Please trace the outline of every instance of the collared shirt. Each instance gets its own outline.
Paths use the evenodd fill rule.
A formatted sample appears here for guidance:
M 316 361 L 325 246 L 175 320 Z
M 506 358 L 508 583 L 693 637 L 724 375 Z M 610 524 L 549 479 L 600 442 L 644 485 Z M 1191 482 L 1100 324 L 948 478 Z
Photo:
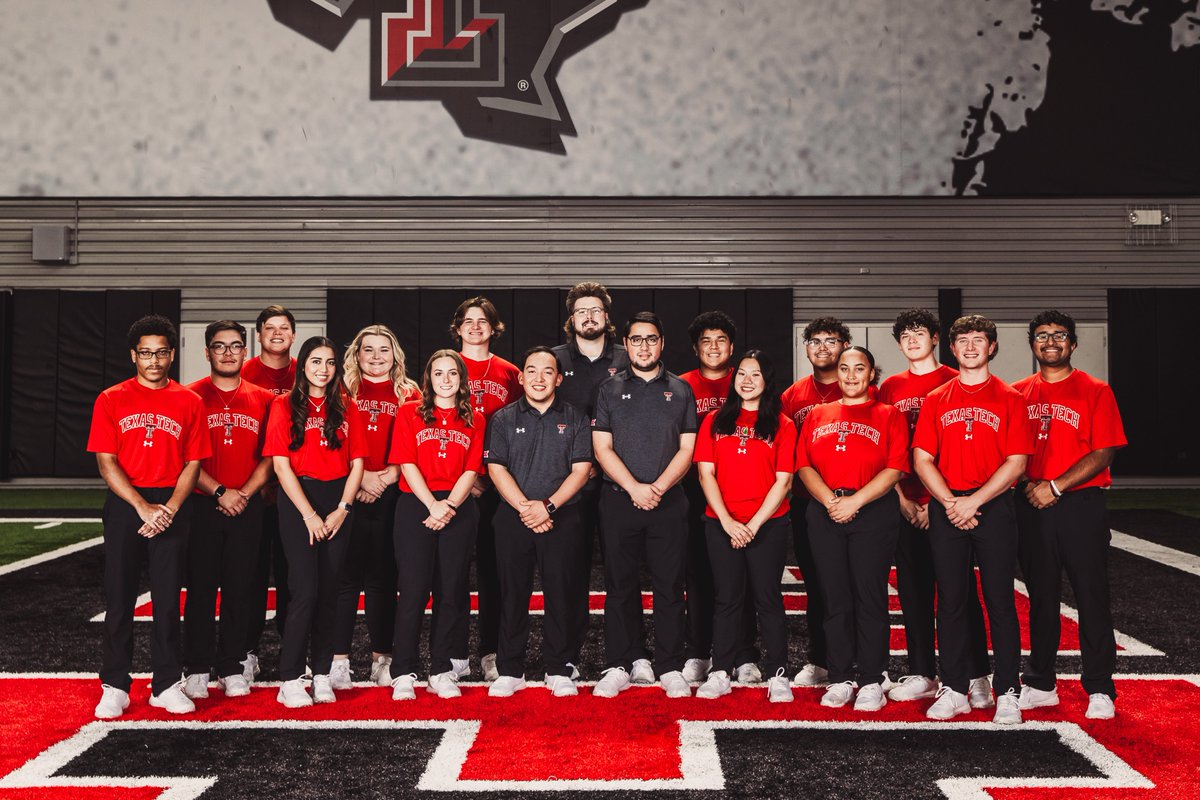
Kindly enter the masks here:
M 623 371 L 601 385 L 596 399 L 596 414 L 593 430 L 612 433 L 614 451 L 635 479 L 643 483 L 650 483 L 657 479 L 679 450 L 679 436 L 684 433 L 697 433 L 698 425 L 694 397 L 690 385 L 661 366 L 658 375 L 647 381 L 635 375 L 631 368 Z
M 523 395 L 518 401 L 497 411 L 488 424 L 483 463 L 505 466 L 528 499 L 546 500 L 558 489 L 577 463 L 590 463 L 592 459 L 590 422 L 581 411 L 557 396 L 545 413 L 537 411 Z M 564 505 L 576 502 L 579 496 L 577 492 Z
M 585 413 L 590 421 L 595 418 L 595 405 L 599 387 L 603 382 L 629 366 L 628 357 L 624 346 L 609 339 L 601 356 L 594 361 L 580 353 L 574 341 L 559 345 L 553 348 L 563 379 L 555 394 Z

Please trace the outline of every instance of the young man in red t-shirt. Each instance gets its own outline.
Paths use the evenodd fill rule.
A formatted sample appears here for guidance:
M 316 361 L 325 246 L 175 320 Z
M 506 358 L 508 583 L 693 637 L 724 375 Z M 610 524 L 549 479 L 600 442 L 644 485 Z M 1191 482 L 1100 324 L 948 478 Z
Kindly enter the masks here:
M 154 609 L 151 648 L 153 674 L 150 704 L 176 714 L 195 711 L 194 703 L 182 692 L 179 608 L 182 569 L 191 518 L 190 499 L 202 462 L 211 452 L 200 398 L 168 377 L 178 341 L 175 326 L 165 317 L 156 315 L 140 318 L 129 330 L 130 355 L 137 375 L 102 392 L 95 402 L 87 449 L 96 454 L 99 471 L 110 489 L 104 506 L 105 576 L 106 611 L 103 632 L 102 698 L 95 709 L 96 718 L 118 718 L 129 705 L 133 644 L 133 615 L 143 562 L 148 561 L 151 596 Z
M 227 696 L 244 696 L 251 690 L 243 672 L 244 646 L 251 624 L 250 612 L 262 529 L 263 503 L 259 491 L 272 475 L 271 459 L 261 456 L 268 412 L 275 395 L 240 377 L 246 354 L 246 329 L 236 321 L 222 320 L 210 324 L 205 331 L 205 356 L 210 365 L 210 375 L 187 386 L 203 400 L 212 456 L 202 462 L 193 505 L 193 524 L 189 539 L 185 615 L 184 664 L 188 674 L 184 692 L 193 699 L 207 698 L 210 669 L 216 668 L 218 684 Z M 214 618 L 218 587 L 221 595 L 219 646 Z
M 996 325 L 979 314 L 959 318 L 950 328 L 951 348 L 961 368 L 958 376 L 927 395 L 913 440 L 913 466 L 930 494 L 930 535 L 938 591 L 937 625 L 943 684 L 926 716 L 944 720 L 970 711 L 968 694 L 970 678 L 967 654 L 970 638 L 966 611 L 968 593 L 976 590 L 970 579 L 972 556 L 977 564 L 989 619 L 995 662 L 996 722 L 1004 725 L 1022 722 L 1019 701 L 1020 637 L 1014 599 L 1014 573 L 1017 545 L 1011 486 L 1024 471 L 1033 443 L 1021 395 L 989 372 L 989 363 L 998 350 Z
M 474 412 L 488 420 L 494 412 L 518 399 L 523 393 L 520 383 L 520 370 L 510 362 L 490 352 L 491 341 L 502 336 L 505 327 L 494 304 L 486 297 L 479 296 L 463 301 L 455 311 L 450 328 L 451 335 L 461 346 L 460 354 L 466 366 L 468 387 Z M 472 493 L 480 507 L 475 551 L 479 630 L 478 653 L 484 678 L 490 682 L 499 677 L 496 661 L 501 611 L 500 582 L 497 563 L 493 519 L 502 500 L 483 470 L 478 470 Z
M 896 486 L 902 518 L 896 554 L 897 586 L 904 622 L 909 671 L 888 694 L 889 699 L 902 702 L 934 697 L 939 687 L 935 651 L 935 578 L 929 536 L 929 493 L 915 474 L 908 474 Z M 938 319 L 929 310 L 913 308 L 898 315 L 893 326 L 893 335 L 909 365 L 908 370 L 886 378 L 879 390 L 879 400 L 895 407 L 905 415 L 911 439 L 927 394 L 959 375 L 957 370 L 938 363 L 936 356 L 940 326 Z M 990 708 L 994 703 L 989 676 L 990 671 L 987 634 L 977 592 L 968 592 L 967 614 L 971 638 L 968 653 L 972 678 L 968 695 L 974 708 Z M 974 581 L 973 566 L 969 580 Z
M 1029 592 L 1031 652 L 1020 700 L 1023 709 L 1058 705 L 1055 665 L 1060 638 L 1061 576 L 1065 567 L 1079 611 L 1083 689 L 1090 695 L 1086 717 L 1105 720 L 1114 717 L 1115 686 L 1112 679 L 1116 661 L 1107 561 L 1110 533 L 1106 518 L 1104 490 L 1112 484 L 1109 469 L 1117 450 L 1127 444 L 1115 397 L 1109 385 L 1071 366 L 1071 357 L 1078 344 L 1073 318 L 1054 309 L 1037 315 L 1029 324 L 1029 341 L 1040 371 L 1013 385 L 1025 398 L 1029 418 L 1036 427 L 1035 449 L 1029 460 L 1016 502 L 1021 570 Z

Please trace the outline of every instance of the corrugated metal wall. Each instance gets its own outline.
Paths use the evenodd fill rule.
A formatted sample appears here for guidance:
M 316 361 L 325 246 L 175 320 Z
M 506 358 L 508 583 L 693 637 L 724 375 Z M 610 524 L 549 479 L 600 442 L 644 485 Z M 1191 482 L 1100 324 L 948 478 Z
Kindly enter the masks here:
M 324 320 L 325 287 L 464 286 L 564 286 L 583 279 L 598 279 L 615 286 L 794 286 L 794 321 L 829 313 L 860 323 L 887 321 L 907 305 L 935 306 L 938 287 L 962 287 L 964 308 L 1016 323 L 1052 300 L 1084 322 L 1105 322 L 1107 287 L 1200 286 L 1200 198 L 1171 199 L 1174 245 L 1128 246 L 1128 207 L 1147 204 L 1127 199 L 819 199 L 807 198 L 557 199 L 371 200 L 354 199 L 0 200 L 0 287 L 111 288 L 180 288 L 183 322 L 200 322 L 226 315 L 248 318 L 269 302 L 284 302 L 310 321 Z M 69 266 L 42 266 L 30 260 L 31 225 L 47 223 L 78 225 L 76 263 Z

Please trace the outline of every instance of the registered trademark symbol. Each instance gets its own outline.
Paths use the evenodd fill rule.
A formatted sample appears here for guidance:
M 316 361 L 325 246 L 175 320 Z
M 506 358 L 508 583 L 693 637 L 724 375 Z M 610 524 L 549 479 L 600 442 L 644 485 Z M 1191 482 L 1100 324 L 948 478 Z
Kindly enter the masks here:
M 518 90 L 523 92 L 528 90 L 530 85 L 528 81 L 522 78 L 517 84 Z

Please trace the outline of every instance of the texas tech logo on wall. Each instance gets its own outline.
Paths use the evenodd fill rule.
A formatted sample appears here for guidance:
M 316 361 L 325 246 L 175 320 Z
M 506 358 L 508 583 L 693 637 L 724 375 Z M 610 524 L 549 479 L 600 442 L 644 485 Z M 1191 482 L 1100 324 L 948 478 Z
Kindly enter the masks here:
M 440 100 L 466 136 L 564 154 L 562 136 L 577 134 L 555 79 L 562 61 L 613 30 L 622 13 L 645 5 L 648 0 L 268 0 L 276 18 L 326 48 L 336 49 L 349 30 L 363 17 L 371 22 L 370 98 L 374 100 Z

